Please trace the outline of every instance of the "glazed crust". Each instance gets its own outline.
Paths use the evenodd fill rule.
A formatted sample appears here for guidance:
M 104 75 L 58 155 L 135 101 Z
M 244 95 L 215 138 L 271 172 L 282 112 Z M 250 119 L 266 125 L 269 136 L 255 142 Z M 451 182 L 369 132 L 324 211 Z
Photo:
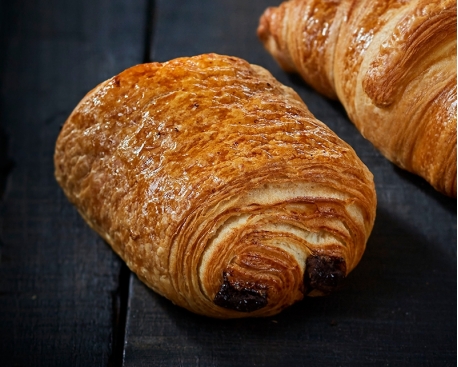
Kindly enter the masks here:
M 307 83 L 326 96 L 340 99 L 349 117 L 365 137 L 369 140 L 390 160 L 399 166 L 423 177 L 435 188 L 447 195 L 456 197 L 456 144 L 457 93 L 456 88 L 456 41 L 457 7 L 456 0 L 425 1 L 391 0 L 290 0 L 275 8 L 268 8 L 259 20 L 258 35 L 266 48 L 285 70 L 299 72 Z
M 88 224 L 102 236 L 144 283 L 173 302 L 196 313 L 221 318 L 273 315 L 302 298 L 304 294 L 317 295 L 329 293 L 359 263 L 374 222 L 376 199 L 372 175 L 350 147 L 313 116 L 296 93 L 278 82 L 264 69 L 237 58 L 209 54 L 135 66 L 104 82 L 89 93 L 77 106 L 66 122 L 58 138 L 55 153 L 55 176 L 69 199 L 77 208 Z

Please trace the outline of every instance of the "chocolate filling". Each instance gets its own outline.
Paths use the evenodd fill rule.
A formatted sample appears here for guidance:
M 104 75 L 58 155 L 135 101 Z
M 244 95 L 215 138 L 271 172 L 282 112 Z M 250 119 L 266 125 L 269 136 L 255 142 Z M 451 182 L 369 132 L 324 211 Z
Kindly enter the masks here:
M 231 282 L 228 280 L 226 275 L 224 275 L 224 281 L 219 291 L 214 298 L 214 303 L 218 306 L 242 312 L 253 312 L 266 306 L 268 302 L 266 289 L 252 284 L 245 284 L 243 285 L 237 282 Z
M 307 257 L 304 277 L 304 283 L 307 293 L 315 289 L 327 294 L 335 290 L 346 276 L 346 264 L 344 259 L 340 257 L 314 255 Z

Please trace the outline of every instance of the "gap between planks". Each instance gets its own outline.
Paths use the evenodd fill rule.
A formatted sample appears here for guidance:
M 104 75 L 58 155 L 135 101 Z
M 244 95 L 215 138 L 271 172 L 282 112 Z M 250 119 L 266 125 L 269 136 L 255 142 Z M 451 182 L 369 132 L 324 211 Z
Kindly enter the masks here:
M 120 269 L 118 280 L 118 288 L 113 294 L 112 299 L 113 317 L 112 350 L 109 362 L 109 367 L 120 367 L 124 365 L 124 348 L 125 342 L 127 317 L 129 310 L 129 302 L 132 274 L 127 265 L 123 262 Z M 142 63 L 148 63 L 153 61 L 151 56 L 152 44 L 154 40 L 154 32 L 156 20 L 156 0 L 146 0 L 146 16 L 144 30 L 144 37 Z

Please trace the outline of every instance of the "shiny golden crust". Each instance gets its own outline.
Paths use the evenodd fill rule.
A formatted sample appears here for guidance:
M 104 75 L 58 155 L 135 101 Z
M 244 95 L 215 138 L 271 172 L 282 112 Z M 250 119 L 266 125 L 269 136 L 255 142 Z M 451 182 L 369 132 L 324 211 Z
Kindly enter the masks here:
M 292 0 L 283 3 L 277 8 L 268 8 L 259 21 L 258 35 L 267 49 L 277 60 L 282 67 L 288 59 L 287 71 L 296 71 L 302 75 L 306 82 L 328 97 L 337 97 L 343 104 L 350 118 L 365 137 L 369 140 L 390 160 L 401 167 L 422 176 L 438 190 L 450 196 L 456 197 L 456 99 L 456 37 L 457 9 L 456 0 L 427 1 L 387 0 L 364 1 L 358 0 L 327 1 L 323 0 Z
M 55 153 L 55 175 L 63 190 L 85 219 L 113 248 L 146 284 L 175 303 L 197 313 L 222 318 L 273 315 L 303 297 L 304 293 L 317 295 L 330 292 L 337 285 L 336 280 L 347 275 L 359 262 L 374 221 L 376 200 L 372 176 L 350 147 L 312 116 L 297 94 L 277 81 L 264 69 L 233 57 L 209 54 L 193 57 L 135 66 L 101 84 L 84 98 L 69 117 L 58 138 Z

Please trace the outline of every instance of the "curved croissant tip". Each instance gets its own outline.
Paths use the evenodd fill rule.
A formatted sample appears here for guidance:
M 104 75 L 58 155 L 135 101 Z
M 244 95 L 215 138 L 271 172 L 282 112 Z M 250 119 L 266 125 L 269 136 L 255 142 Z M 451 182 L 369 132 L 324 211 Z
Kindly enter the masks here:
M 268 40 L 267 39 L 271 36 L 270 27 L 270 19 L 274 9 L 273 7 L 268 7 L 261 16 L 259 22 L 259 24 L 257 30 L 257 35 L 259 39 L 263 42 Z
M 304 275 L 304 284 L 306 291 L 309 295 L 323 295 L 328 294 L 338 288 L 338 287 L 346 276 L 346 262 L 342 257 L 338 257 L 323 255 L 315 255 L 307 257 Z
M 248 284 L 241 284 L 237 282 L 230 282 L 225 274 L 223 283 L 220 289 L 214 298 L 214 302 L 217 306 L 242 312 L 252 312 L 260 309 L 266 306 L 268 302 L 267 299 L 267 291 L 259 286 Z

